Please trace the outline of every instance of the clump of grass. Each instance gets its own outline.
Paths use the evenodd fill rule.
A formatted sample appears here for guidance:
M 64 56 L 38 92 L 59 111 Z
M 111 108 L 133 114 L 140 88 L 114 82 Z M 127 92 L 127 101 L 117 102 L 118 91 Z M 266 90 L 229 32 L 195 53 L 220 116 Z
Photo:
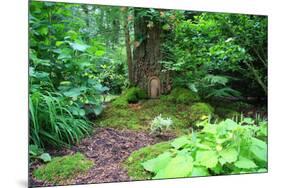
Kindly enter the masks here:
M 152 175 L 150 172 L 145 171 L 141 164 L 141 163 L 156 157 L 160 154 L 167 150 L 171 147 L 170 144 L 170 142 L 162 142 L 160 143 L 142 148 L 132 153 L 123 164 L 123 165 L 128 172 L 128 175 L 135 180 L 142 180 L 151 179 Z
M 80 153 L 77 153 L 73 155 L 69 155 L 61 157 L 56 157 L 50 162 L 40 167 L 33 172 L 34 176 L 39 180 L 42 180 L 47 181 L 51 183 L 60 183 L 67 180 L 71 179 L 79 174 L 84 173 L 94 166 L 94 162 L 90 160 L 87 159 L 84 155 Z

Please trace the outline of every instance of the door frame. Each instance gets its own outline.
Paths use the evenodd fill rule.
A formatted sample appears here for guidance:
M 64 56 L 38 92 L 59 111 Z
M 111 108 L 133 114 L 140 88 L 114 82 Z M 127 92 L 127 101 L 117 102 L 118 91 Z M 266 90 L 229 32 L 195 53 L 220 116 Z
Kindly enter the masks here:
M 156 97 L 154 98 L 159 98 L 161 94 L 161 84 L 160 79 L 156 76 L 152 76 L 149 78 L 148 85 L 148 94 L 151 99 L 151 82 L 153 79 L 157 80 L 157 81 L 159 84 L 159 95 Z

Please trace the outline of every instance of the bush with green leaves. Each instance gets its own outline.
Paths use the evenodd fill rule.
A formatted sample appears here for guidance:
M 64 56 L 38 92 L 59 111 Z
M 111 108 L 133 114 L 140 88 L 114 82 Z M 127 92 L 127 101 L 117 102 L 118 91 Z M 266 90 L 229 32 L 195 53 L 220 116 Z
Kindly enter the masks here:
M 248 118 L 243 120 L 238 123 L 230 119 L 212 124 L 208 119 L 197 124 L 197 126 L 202 127 L 201 131 L 179 137 L 172 141 L 169 149 L 168 149 L 156 157 L 142 163 L 141 164 L 144 170 L 150 172 L 152 175 L 152 179 L 173 178 L 197 176 L 202 176 L 228 174 L 237 174 L 259 172 L 267 172 L 267 143 L 257 137 L 261 128 L 254 124 L 252 120 Z
M 70 179 L 75 177 L 80 174 L 87 172 L 88 170 L 94 166 L 94 162 L 86 158 L 83 154 L 79 153 L 75 153 L 77 154 L 62 156 L 64 157 L 56 157 L 50 162 L 46 164 L 41 166 L 37 169 L 33 171 L 33 175 L 37 178 L 35 179 L 47 181 L 51 183 L 62 183 L 63 181 L 70 180 Z
M 173 122 L 171 118 L 163 118 L 161 114 L 159 115 L 153 119 L 150 125 L 151 125 L 150 129 L 150 133 L 153 134 L 158 135 L 164 132 L 165 131 L 170 129 L 173 124 Z

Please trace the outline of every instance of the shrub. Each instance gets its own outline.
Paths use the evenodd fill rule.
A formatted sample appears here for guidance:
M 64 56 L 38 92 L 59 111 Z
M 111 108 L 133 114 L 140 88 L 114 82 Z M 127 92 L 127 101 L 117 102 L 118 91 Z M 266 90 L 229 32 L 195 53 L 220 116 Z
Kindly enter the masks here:
M 213 114 L 214 112 L 214 111 L 213 107 L 206 103 L 198 102 L 200 103 L 197 103 L 193 104 L 190 108 L 189 116 L 188 117 L 189 123 L 194 123 L 199 120 L 205 117 L 209 117 L 208 116 Z
M 76 176 L 81 173 L 83 173 L 90 169 L 94 164 L 93 161 L 87 159 L 84 155 L 80 153 L 77 153 L 73 155 L 69 155 L 61 157 L 55 157 L 52 161 L 47 164 L 40 167 L 34 171 L 34 175 L 38 180 L 42 180 L 47 181 L 53 183 L 60 183 L 63 181 L 68 180 Z
M 155 117 L 151 123 L 151 129 L 150 127 L 151 133 L 152 134 L 156 134 L 156 135 L 160 134 L 164 131 L 169 129 L 173 123 L 172 119 L 170 118 L 165 118 L 167 119 L 162 118 L 161 113 L 159 116 Z
M 196 93 L 187 89 L 183 88 L 176 88 L 171 91 L 170 95 L 168 95 L 167 100 L 169 100 L 178 103 L 190 104 L 194 102 L 198 102 L 200 99 L 199 95 Z
M 260 128 L 256 126 L 250 118 L 245 119 L 238 123 L 230 119 L 227 119 L 217 124 L 211 124 L 208 119 L 199 123 L 198 126 L 204 127 L 201 131 L 196 133 L 194 132 L 189 135 L 185 135 L 177 138 L 171 142 L 170 148 L 168 148 L 156 157 L 141 163 L 144 171 L 152 172 L 152 179 L 172 178 L 215 175 L 226 174 L 234 174 L 260 172 L 267 172 L 267 143 L 257 138 Z

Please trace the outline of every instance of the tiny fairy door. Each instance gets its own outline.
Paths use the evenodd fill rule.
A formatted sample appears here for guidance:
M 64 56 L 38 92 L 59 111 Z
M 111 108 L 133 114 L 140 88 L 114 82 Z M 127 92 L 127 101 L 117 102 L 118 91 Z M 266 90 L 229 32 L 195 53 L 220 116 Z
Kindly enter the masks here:
M 158 98 L 160 95 L 160 81 L 158 77 L 152 77 L 151 79 L 150 77 L 149 85 L 149 89 L 150 97 L 153 98 Z

